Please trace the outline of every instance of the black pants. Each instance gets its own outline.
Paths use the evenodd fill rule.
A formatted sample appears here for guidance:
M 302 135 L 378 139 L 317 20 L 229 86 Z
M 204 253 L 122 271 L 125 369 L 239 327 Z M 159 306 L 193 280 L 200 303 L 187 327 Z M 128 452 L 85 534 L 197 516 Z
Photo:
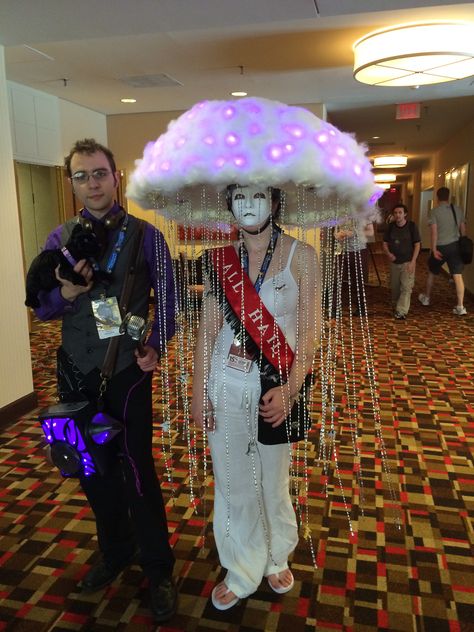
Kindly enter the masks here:
M 111 567 L 119 566 L 129 558 L 138 546 L 141 566 L 152 582 L 172 575 L 174 558 L 168 539 L 168 529 L 163 499 L 152 455 L 152 414 L 151 373 L 144 374 L 134 362 L 110 380 L 104 397 L 105 411 L 113 417 L 124 422 L 125 430 L 114 440 L 113 453 L 112 464 L 106 474 L 80 478 L 80 482 L 95 515 L 99 546 L 105 562 Z M 73 372 L 82 393 L 93 399 L 97 398 L 100 381 L 100 374 L 98 369 L 86 375 L 79 374 L 76 368 Z M 83 399 L 79 391 L 71 392 L 71 371 L 65 386 L 65 371 L 58 371 L 58 385 L 62 400 Z

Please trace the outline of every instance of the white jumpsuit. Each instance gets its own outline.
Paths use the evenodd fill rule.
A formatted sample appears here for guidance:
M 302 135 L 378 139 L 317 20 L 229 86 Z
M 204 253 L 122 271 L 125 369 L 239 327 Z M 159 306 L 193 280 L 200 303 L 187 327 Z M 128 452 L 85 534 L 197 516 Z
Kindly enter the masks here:
M 225 320 L 214 345 L 209 382 L 209 397 L 214 409 L 216 428 L 209 436 L 215 483 L 214 534 L 221 565 L 228 570 L 225 580 L 227 586 L 237 597 L 244 598 L 256 591 L 263 577 L 286 569 L 289 554 L 295 549 L 298 539 L 296 519 L 289 491 L 290 450 L 288 444 L 266 445 L 257 442 L 249 449 L 250 440 L 255 437 L 260 395 L 260 383 L 258 367 L 254 362 L 248 374 L 225 365 L 234 336 L 229 324 Z M 295 350 L 298 286 L 289 269 L 297 242 L 292 244 L 286 267 L 274 276 L 265 279 L 260 291 L 261 300 L 276 320 L 291 348 Z

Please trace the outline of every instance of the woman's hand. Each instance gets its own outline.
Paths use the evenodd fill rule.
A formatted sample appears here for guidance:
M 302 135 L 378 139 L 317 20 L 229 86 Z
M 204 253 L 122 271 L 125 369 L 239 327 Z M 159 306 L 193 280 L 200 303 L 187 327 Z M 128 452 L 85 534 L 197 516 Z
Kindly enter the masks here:
M 277 427 L 283 422 L 290 412 L 294 398 L 290 397 L 287 386 L 284 385 L 275 387 L 269 390 L 262 396 L 259 411 L 265 422 L 272 424 L 273 429 Z
M 337 230 L 334 235 L 336 240 L 341 241 L 353 235 L 353 231 L 344 229 L 340 229 L 342 230 Z
M 207 401 L 207 406 L 205 410 L 202 396 L 193 395 L 191 406 L 191 416 L 197 426 L 204 430 L 211 431 L 215 430 L 215 418 L 212 405 L 209 399 Z

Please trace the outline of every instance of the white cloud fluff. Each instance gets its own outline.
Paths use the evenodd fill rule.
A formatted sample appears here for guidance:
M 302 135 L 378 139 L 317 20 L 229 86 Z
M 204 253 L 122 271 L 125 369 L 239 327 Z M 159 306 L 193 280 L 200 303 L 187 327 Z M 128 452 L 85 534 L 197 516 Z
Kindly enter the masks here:
M 147 144 L 142 159 L 138 160 L 127 189 L 127 197 L 147 209 L 152 208 L 178 221 L 196 222 L 203 221 L 202 211 L 196 209 L 190 214 L 188 205 L 185 213 L 181 204 L 176 204 L 177 194 L 191 200 L 197 185 L 220 190 L 233 183 L 244 185 L 251 183 L 284 188 L 289 186 L 309 188 L 319 200 L 329 197 L 339 199 L 344 207 L 344 215 L 367 216 L 373 211 L 373 205 L 382 192 L 374 182 L 365 146 L 358 144 L 352 136 L 323 121 L 304 108 L 256 97 L 231 101 L 202 101 L 169 124 L 167 131 L 155 141 Z M 305 223 L 327 223 L 328 218 L 320 217 L 317 206 L 313 205 Z M 163 196 L 168 198 L 167 202 L 162 201 Z M 210 209 L 207 218 L 212 219 Z

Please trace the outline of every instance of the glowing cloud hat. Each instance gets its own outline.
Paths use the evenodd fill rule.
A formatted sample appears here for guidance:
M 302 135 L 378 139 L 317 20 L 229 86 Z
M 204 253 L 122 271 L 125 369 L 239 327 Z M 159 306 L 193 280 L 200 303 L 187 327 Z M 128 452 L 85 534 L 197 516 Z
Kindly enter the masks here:
M 374 213 L 373 206 L 384 190 L 375 185 L 365 146 L 358 144 L 352 136 L 339 130 L 302 107 L 291 106 L 275 101 L 254 97 L 231 101 L 202 101 L 170 123 L 166 132 L 145 147 L 143 158 L 137 161 L 127 189 L 127 197 L 146 209 L 152 209 L 182 223 L 201 223 L 207 221 L 222 221 L 223 217 L 211 195 L 204 213 L 196 202 L 204 198 L 197 188 L 208 187 L 216 193 L 234 182 L 245 186 L 250 183 L 283 188 L 288 193 L 285 222 L 307 225 L 323 225 L 343 217 L 371 217 Z M 303 214 L 294 200 L 302 195 L 311 197 L 314 201 L 305 204 Z

